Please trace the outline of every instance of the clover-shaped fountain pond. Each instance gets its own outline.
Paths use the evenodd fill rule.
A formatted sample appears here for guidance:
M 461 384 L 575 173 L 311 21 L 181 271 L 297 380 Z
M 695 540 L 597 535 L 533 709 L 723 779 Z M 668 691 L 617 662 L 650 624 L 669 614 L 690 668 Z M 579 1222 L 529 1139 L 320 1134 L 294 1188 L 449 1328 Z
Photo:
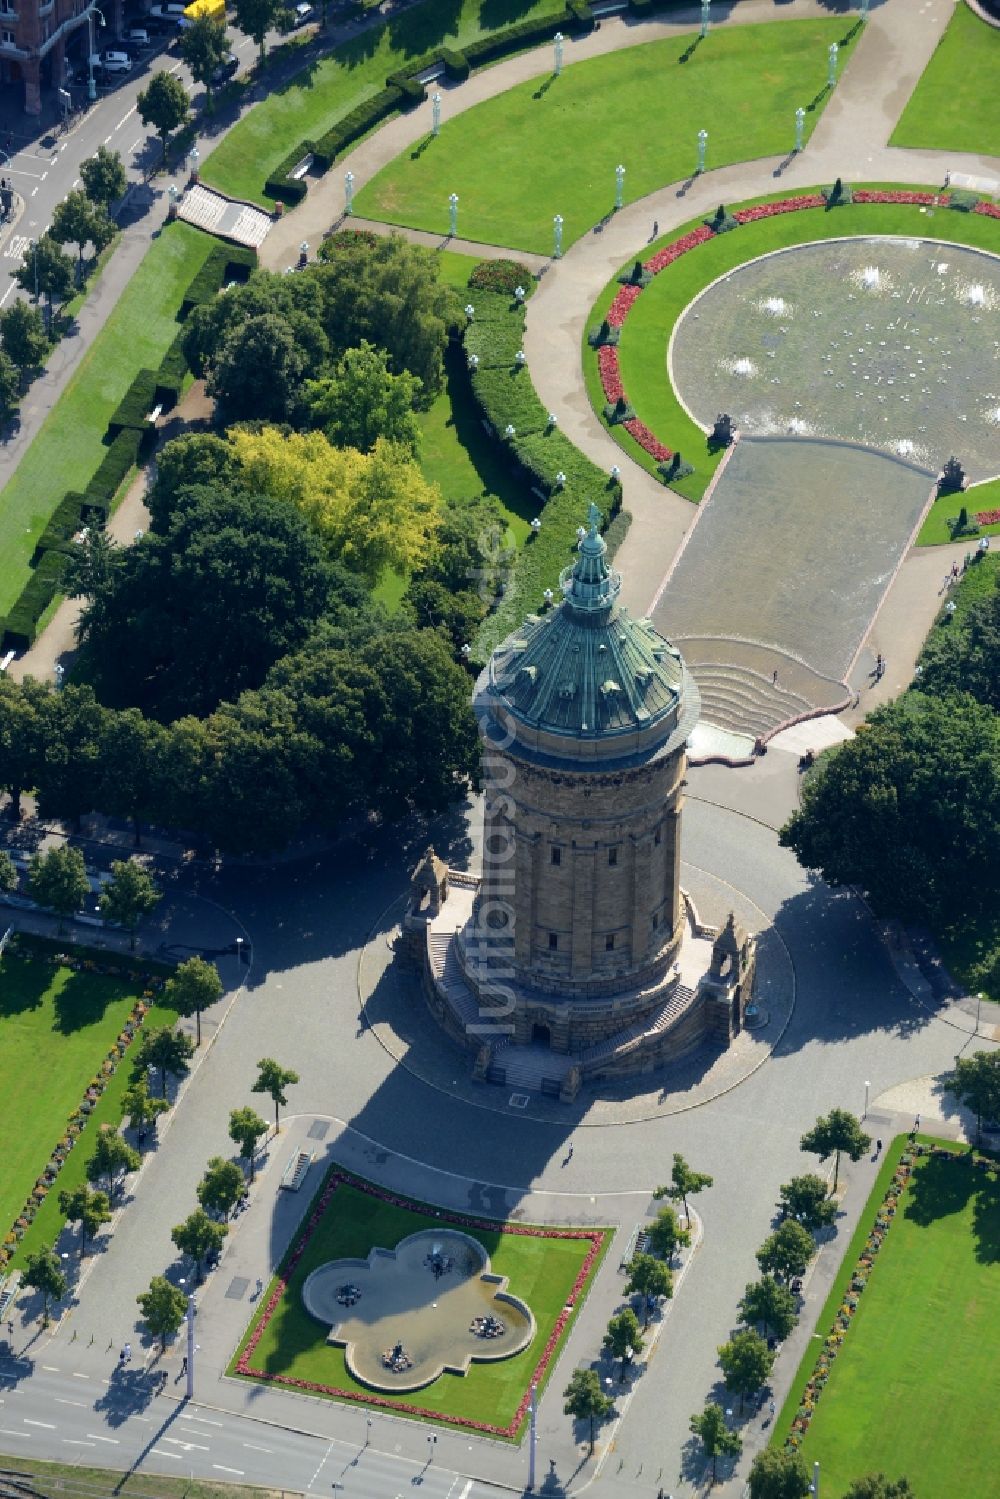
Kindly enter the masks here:
M 476 1239 L 455 1230 L 420 1231 L 403 1239 L 394 1250 L 373 1247 L 366 1259 L 340 1259 L 320 1266 L 307 1277 L 301 1292 L 306 1309 L 318 1322 L 330 1324 L 329 1342 L 344 1346 L 346 1366 L 356 1381 L 380 1390 L 403 1393 L 425 1387 L 445 1372 L 465 1375 L 471 1362 L 505 1359 L 527 1347 L 536 1327 L 529 1306 L 508 1292 L 506 1278 L 491 1272 L 488 1253 Z

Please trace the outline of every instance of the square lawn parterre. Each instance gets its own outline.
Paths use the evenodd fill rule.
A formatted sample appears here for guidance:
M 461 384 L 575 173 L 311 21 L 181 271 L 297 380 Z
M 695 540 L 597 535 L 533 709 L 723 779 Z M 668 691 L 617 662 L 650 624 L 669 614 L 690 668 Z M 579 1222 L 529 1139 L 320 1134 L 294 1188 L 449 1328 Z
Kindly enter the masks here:
M 808 1466 L 820 1462 L 825 1497 L 838 1499 L 862 1473 L 881 1471 L 894 1479 L 905 1474 L 922 1499 L 997 1494 L 997 1426 L 994 1355 L 1000 1333 L 1000 1168 L 973 1168 L 966 1150 L 956 1157 L 917 1156 L 912 1174 L 813 1417 L 801 1449 Z M 861 1248 L 856 1236 L 817 1330 L 827 1333 Z M 783 1441 L 805 1380 L 812 1372 L 819 1343 L 812 1343 L 774 1438 Z M 884 1169 L 862 1216 L 859 1233 L 866 1236 L 889 1182 Z M 900 1154 L 896 1141 L 885 1159 L 890 1174 Z M 955 1151 L 955 1142 L 930 1142 Z
M 87 1091 L 145 989 L 142 977 L 114 976 L 51 963 L 45 952 L 69 951 L 69 945 L 35 941 L 38 957 L 21 957 L 8 952 L 0 961 L 0 1138 L 4 1143 L 4 1167 L 0 1175 L 0 1239 L 8 1233 Z M 29 1229 L 20 1243 L 14 1265 L 20 1264 L 25 1252 L 52 1243 L 63 1221 L 57 1205 L 58 1191 L 84 1181 L 86 1163 L 101 1122 L 118 1123 L 121 1117 L 120 1097 L 132 1069 L 127 1051 Z M 154 1005 L 144 1024 L 164 1024 L 176 1017 Z M 109 954 L 94 955 L 101 963 L 109 963 Z
M 612 1235 L 609 1228 L 533 1227 L 453 1214 L 403 1199 L 334 1167 L 317 1195 L 294 1243 L 243 1338 L 228 1372 L 333 1398 L 380 1406 L 403 1414 L 462 1425 L 514 1439 L 525 1419 L 530 1383 L 542 1385 L 551 1370 L 574 1310 L 585 1296 Z M 456 1227 L 480 1242 L 489 1253 L 492 1271 L 508 1276 L 511 1292 L 529 1303 L 536 1322 L 536 1335 L 525 1351 L 497 1364 L 472 1364 L 466 1376 L 445 1373 L 430 1385 L 406 1397 L 374 1392 L 350 1377 L 342 1349 L 327 1343 L 328 1327 L 313 1320 L 300 1300 L 305 1277 L 322 1264 L 343 1257 L 365 1257 L 373 1247 L 394 1248 L 402 1238 L 426 1228 Z

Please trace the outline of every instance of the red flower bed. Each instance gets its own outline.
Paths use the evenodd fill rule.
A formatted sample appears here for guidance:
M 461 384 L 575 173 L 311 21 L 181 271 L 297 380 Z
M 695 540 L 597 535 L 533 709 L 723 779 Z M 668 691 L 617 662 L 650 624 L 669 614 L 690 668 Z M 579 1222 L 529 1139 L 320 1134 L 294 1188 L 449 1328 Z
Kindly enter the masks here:
M 1000 524 L 1000 509 L 994 509 L 985 511 L 979 512 L 975 516 L 976 523 L 980 525 L 985 525 Z
M 654 275 L 691 249 L 714 237 L 712 229 L 707 225 L 702 225 L 662 249 L 644 263 L 644 269 Z
M 607 320 L 610 325 L 620 327 L 632 305 L 643 289 L 640 285 L 630 284 L 622 287 L 616 295 L 607 314 Z
M 287 1285 L 338 1188 L 345 1184 L 395 1206 L 412 1211 L 420 1206 L 345 1172 L 332 1173 L 272 1293 L 251 1336 L 235 1365 L 238 1374 L 283 1385 L 424 1417 L 501 1437 L 513 1437 L 529 1408 L 531 1386 L 540 1384 L 574 1307 L 601 1252 L 606 1235 L 604 1230 L 533 1227 L 450 1213 L 438 1213 L 444 1223 L 525 1237 L 590 1240 L 590 1247 L 561 1312 L 546 1343 L 511 1422 L 503 1426 L 455 1416 L 360 1391 L 350 1390 L 254 1368 L 249 1361 L 287 1289 Z
M 621 423 L 627 432 L 648 452 L 656 459 L 662 462 L 669 461 L 673 456 L 672 450 L 662 444 L 644 423 L 638 419 L 634 418 Z
M 616 402 L 624 397 L 624 389 L 620 372 L 617 347 L 603 344 L 598 351 L 598 364 L 602 387 L 609 402 Z
M 869 203 L 902 204 L 928 206 L 935 203 L 946 205 L 948 200 L 947 195 L 923 191 L 897 190 L 875 190 L 857 189 L 852 191 L 853 201 L 862 204 Z
M 809 194 L 782 199 L 737 210 L 733 216 L 740 225 L 803 209 L 825 207 L 825 201 L 821 194 Z
M 979 214 L 993 218 L 1000 219 L 1000 205 L 980 200 L 975 206 L 972 211 Z

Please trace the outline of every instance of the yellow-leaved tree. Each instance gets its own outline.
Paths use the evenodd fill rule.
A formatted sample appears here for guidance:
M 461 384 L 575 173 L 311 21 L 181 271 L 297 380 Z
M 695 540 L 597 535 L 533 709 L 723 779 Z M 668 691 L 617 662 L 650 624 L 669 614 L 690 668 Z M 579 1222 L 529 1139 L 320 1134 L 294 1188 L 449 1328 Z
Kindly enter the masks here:
M 235 427 L 227 434 L 249 489 L 293 504 L 321 537 L 330 557 L 375 584 L 386 569 L 404 573 L 422 570 L 435 551 L 443 507 L 439 486 L 428 482 L 405 448 L 379 438 L 368 455 L 351 448 L 334 448 L 321 432 L 286 434 L 271 426 L 255 430 Z

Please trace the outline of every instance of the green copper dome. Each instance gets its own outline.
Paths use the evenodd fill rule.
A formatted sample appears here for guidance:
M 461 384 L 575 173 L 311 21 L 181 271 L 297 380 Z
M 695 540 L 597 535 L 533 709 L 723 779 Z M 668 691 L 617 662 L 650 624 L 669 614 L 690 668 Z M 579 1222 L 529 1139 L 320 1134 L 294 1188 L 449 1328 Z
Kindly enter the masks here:
M 678 650 L 656 632 L 649 620 L 632 618 L 620 602 L 621 578 L 608 564 L 605 542 L 597 530 L 598 511 L 591 506 L 590 527 L 580 541 L 577 561 L 560 576 L 563 600 L 543 616 L 532 616 L 494 651 L 477 691 L 477 705 L 506 720 L 508 715 L 530 731 L 531 748 L 546 757 L 559 755 L 558 739 L 624 741 L 617 749 L 611 742 L 599 754 L 629 758 L 669 738 L 672 745 L 691 734 L 700 708 L 698 693 Z M 564 752 L 575 758 L 574 750 L 568 745 Z

